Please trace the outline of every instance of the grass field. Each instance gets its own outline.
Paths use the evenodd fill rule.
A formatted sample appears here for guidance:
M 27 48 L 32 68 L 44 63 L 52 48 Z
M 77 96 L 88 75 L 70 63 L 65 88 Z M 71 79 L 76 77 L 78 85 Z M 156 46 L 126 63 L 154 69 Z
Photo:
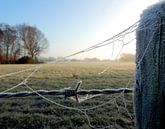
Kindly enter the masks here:
M 61 89 L 65 88 L 70 87 L 74 88 L 76 84 L 79 80 L 82 80 L 82 89 L 94 89 L 117 88 L 122 88 L 126 87 L 130 79 L 129 87 L 133 87 L 134 83 L 134 63 L 108 62 L 64 62 L 62 63 L 50 64 L 46 65 L 40 69 L 28 80 L 27 84 L 37 91 L 42 89 L 47 90 Z M 62 108 L 51 103 L 47 102 L 38 96 L 32 97 L 14 98 L 10 98 L 0 99 L 0 129 L 90 129 L 88 122 L 85 116 L 79 112 Z M 102 127 L 109 126 L 110 129 L 133 129 L 133 114 L 132 98 L 132 94 L 125 94 L 124 98 L 123 100 L 123 95 L 115 94 L 111 95 L 105 95 L 97 96 L 91 99 L 78 103 L 70 99 L 64 100 L 63 96 L 44 96 L 56 102 L 67 106 L 79 108 L 88 108 L 102 104 L 108 101 L 112 100 L 112 103 L 109 103 L 99 108 L 92 110 L 87 111 L 91 124 L 97 127 Z M 32 71 L 27 72 L 2 78 L 0 78 L 0 91 L 5 90 L 19 83 L 25 79 Z M 35 66 L 36 65 L 0 65 L 0 75 L 21 70 Z M 11 91 L 11 92 L 28 90 L 25 86 L 21 86 Z M 107 66 L 111 66 L 106 72 L 102 74 L 97 74 L 104 70 Z M 131 113 L 132 119 L 129 117 Z M 119 97 L 115 99 L 116 96 L 120 96 Z

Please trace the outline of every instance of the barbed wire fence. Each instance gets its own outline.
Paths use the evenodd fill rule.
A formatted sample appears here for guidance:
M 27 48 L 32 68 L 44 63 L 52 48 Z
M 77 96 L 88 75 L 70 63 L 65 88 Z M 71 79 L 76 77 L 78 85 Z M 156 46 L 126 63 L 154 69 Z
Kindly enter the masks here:
M 46 101 L 62 108 L 65 109 L 76 111 L 84 115 L 87 121 L 88 126 L 93 129 L 103 129 L 110 128 L 113 126 L 112 125 L 97 127 L 96 126 L 91 124 L 91 121 L 89 117 L 88 112 L 95 109 L 103 107 L 108 104 L 115 104 L 118 110 L 120 110 L 120 105 L 116 102 L 117 98 L 122 98 L 122 100 L 124 104 L 124 108 L 123 108 L 127 113 L 131 120 L 133 121 L 133 119 L 132 114 L 128 111 L 125 97 L 124 93 L 132 93 L 133 90 L 129 88 L 131 80 L 129 79 L 127 83 L 124 87 L 125 88 L 113 89 L 105 89 L 99 90 L 95 89 L 87 90 L 79 90 L 80 84 L 81 86 L 82 81 L 78 81 L 75 89 L 52 90 L 49 91 L 45 90 L 34 90 L 28 83 L 28 82 L 33 75 L 39 70 L 44 67 L 45 67 L 49 64 L 57 63 L 58 62 L 62 60 L 54 60 L 56 61 L 49 62 L 45 64 L 39 64 L 31 68 L 26 69 L 2 75 L 0 75 L 0 79 L 19 74 L 27 72 L 30 72 L 28 76 L 22 81 L 16 85 L 12 86 L 12 87 L 0 92 L 0 98 L 19 97 L 33 96 L 36 95 L 40 97 Z M 66 56 L 61 59 L 68 59 L 73 56 L 88 52 L 111 44 L 113 45 L 113 47 L 111 55 L 112 57 L 114 54 L 114 47 L 115 43 L 119 43 L 120 42 L 122 46 L 115 58 L 116 59 L 119 57 L 124 47 L 136 40 L 136 36 L 135 36 L 130 40 L 126 42 L 124 40 L 125 37 L 130 34 L 142 30 L 147 29 L 154 32 L 148 40 L 150 41 L 149 42 L 145 49 L 145 50 L 140 58 L 139 62 L 136 64 L 140 64 L 146 54 L 155 31 L 152 30 L 138 23 L 140 22 L 138 21 L 126 29 L 114 36 L 104 41 L 87 48 L 72 54 Z M 77 102 L 81 102 L 80 98 L 79 97 L 78 95 L 84 95 L 89 94 L 93 95 L 82 100 L 83 101 L 85 101 L 92 98 L 96 95 L 105 94 L 115 94 L 113 93 L 117 93 L 115 97 L 114 98 L 99 105 L 96 105 L 92 107 L 88 108 L 79 108 L 66 106 L 56 102 L 56 101 L 52 100 L 45 96 L 46 95 L 64 95 L 65 98 L 74 96 Z M 24 86 L 30 90 L 31 91 L 23 91 L 14 93 L 10 92 L 10 91 L 19 87 Z M 110 65 L 104 69 L 96 74 L 100 76 L 109 70 L 112 66 Z M 157 25 L 157 23 L 153 23 L 153 26 Z M 147 16 L 146 21 L 147 22 L 148 21 L 148 17 Z M 136 66 L 139 67 L 139 65 Z

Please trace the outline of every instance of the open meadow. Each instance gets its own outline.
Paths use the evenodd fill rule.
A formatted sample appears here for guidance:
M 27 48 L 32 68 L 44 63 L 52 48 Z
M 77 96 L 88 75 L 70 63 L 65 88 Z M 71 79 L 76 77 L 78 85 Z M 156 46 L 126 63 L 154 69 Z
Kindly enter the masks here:
M 73 107 L 80 109 L 93 109 L 91 110 L 86 110 L 87 118 L 85 115 L 78 111 L 66 109 L 58 106 L 41 98 L 40 96 L 36 96 L 17 98 L 0 98 L 0 129 L 90 129 L 89 124 L 90 124 L 96 127 L 103 127 L 110 126 L 107 128 L 114 129 L 134 129 L 133 121 L 134 117 L 133 112 L 133 107 L 132 94 L 128 94 L 115 94 L 95 96 L 80 96 L 81 100 L 88 99 L 79 103 L 78 103 L 72 99 L 68 99 L 64 100 L 64 96 L 55 96 L 45 95 L 45 97 L 50 99 L 53 101 L 66 106 Z M 27 80 L 27 84 L 35 90 L 58 90 L 70 87 L 74 88 L 78 81 L 81 80 L 82 84 L 81 89 L 99 89 L 124 88 L 126 87 L 133 88 L 134 82 L 134 71 L 135 67 L 134 63 L 129 62 L 62 62 L 52 64 L 40 64 L 44 66 L 38 70 Z M 12 75 L 0 78 L 0 90 L 1 92 L 14 86 L 18 84 L 24 80 L 33 71 L 27 71 L 22 73 Z M 29 65 L 0 65 L 0 76 L 5 75 L 5 74 L 22 70 L 36 66 L 35 64 Z M 26 91 L 30 90 L 24 85 L 20 85 L 20 86 L 10 91 L 11 92 Z M 102 104 L 102 106 L 95 108 L 91 108 Z M 106 72 L 102 72 L 108 67 L 110 68 L 105 71 Z

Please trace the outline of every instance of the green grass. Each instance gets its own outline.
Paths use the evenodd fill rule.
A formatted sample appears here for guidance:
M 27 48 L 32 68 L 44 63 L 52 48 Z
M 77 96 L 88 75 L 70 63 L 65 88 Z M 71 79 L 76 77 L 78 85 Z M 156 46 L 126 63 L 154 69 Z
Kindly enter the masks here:
M 78 80 L 82 80 L 82 89 L 94 89 L 117 88 L 123 88 L 127 86 L 129 79 L 130 81 L 128 87 L 133 87 L 134 83 L 134 63 L 108 62 L 66 62 L 64 63 L 59 63 L 46 65 L 36 72 L 28 81 L 28 85 L 32 87 L 33 89 L 38 90 L 42 89 L 46 90 L 59 89 L 70 87 L 74 88 Z M 47 102 L 41 98 L 36 96 L 37 97 L 11 98 L 0 99 L 0 129 L 90 129 L 87 120 L 85 116 L 79 112 L 62 108 L 51 103 Z M 114 94 L 112 95 L 106 95 L 98 96 L 80 103 L 76 103 L 76 102 L 70 99 L 64 100 L 63 96 L 45 96 L 56 102 L 67 106 L 79 108 L 88 108 L 99 105 L 111 100 L 112 102 L 105 105 L 99 108 L 93 110 L 87 111 L 91 124 L 97 127 L 111 126 L 108 128 L 115 129 L 121 128 L 126 129 L 134 129 L 133 120 L 129 116 L 127 112 L 129 111 L 133 118 L 132 94 L 125 94 L 125 100 L 127 107 L 126 109 L 123 100 L 123 95 L 116 99 L 113 99 L 120 94 Z M 31 72 L 21 73 L 17 75 L 7 76 L 9 77 L 0 78 L 0 92 L 15 85 L 19 83 L 25 79 Z M 36 65 L 0 65 L 0 75 L 21 70 L 35 66 Z M 28 90 L 25 86 L 21 86 L 11 91 L 11 92 Z M 108 66 L 110 66 L 110 69 L 101 75 L 97 74 L 104 70 Z

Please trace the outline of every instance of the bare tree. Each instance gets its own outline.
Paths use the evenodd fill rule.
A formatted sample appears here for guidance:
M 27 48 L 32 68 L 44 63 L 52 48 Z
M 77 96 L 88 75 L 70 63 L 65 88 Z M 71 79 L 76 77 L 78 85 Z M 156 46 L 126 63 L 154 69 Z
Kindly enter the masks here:
M 38 56 L 48 48 L 48 42 L 43 33 L 35 27 L 29 25 L 23 24 L 24 25 L 11 26 L 5 23 L 1 23 L 0 26 L 0 63 L 14 63 L 21 57 L 25 57 L 27 56 L 33 60 L 33 59 L 37 60 L 37 56 Z
M 17 52 L 16 48 L 17 50 L 16 45 L 16 32 L 14 28 L 7 24 L 2 24 L 3 32 L 3 45 L 4 49 L 3 52 L 4 50 L 4 55 L 5 61 L 6 63 L 10 63 L 13 62 L 13 52 L 14 54 L 16 50 Z
M 23 25 L 19 25 L 19 31 L 21 39 L 23 42 L 24 55 L 27 55 L 34 59 L 36 59 L 38 55 L 48 48 L 48 41 L 45 37 L 43 33 L 35 27 L 24 24 Z
M 3 36 L 3 32 L 0 28 L 0 42 Z
M 18 42 L 17 41 L 17 30 L 16 32 L 15 27 L 13 27 L 7 24 L 0 24 L 1 33 L 0 40 L 0 48 L 1 52 L 0 50 L 1 61 L 0 63 L 15 63 L 16 60 L 20 52 L 20 47 Z
M 3 49 L 2 42 L 3 36 L 3 32 L 0 28 L 0 65 L 2 63 L 3 59 Z

